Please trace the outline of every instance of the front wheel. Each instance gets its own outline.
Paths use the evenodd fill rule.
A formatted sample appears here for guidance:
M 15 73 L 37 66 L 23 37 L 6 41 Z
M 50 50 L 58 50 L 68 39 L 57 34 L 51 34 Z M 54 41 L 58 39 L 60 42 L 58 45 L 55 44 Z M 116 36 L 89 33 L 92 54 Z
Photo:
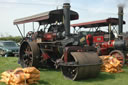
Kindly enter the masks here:
M 39 67 L 39 61 L 40 51 L 38 46 L 37 43 L 33 42 L 24 42 L 21 44 L 20 51 L 20 56 L 19 63 L 20 63 L 22 67 L 29 67 L 33 66 L 37 68 Z
M 110 55 L 118 59 L 119 60 L 121 65 L 123 66 L 125 63 L 125 57 L 123 52 L 119 50 L 112 50 L 114 51 L 110 52 Z

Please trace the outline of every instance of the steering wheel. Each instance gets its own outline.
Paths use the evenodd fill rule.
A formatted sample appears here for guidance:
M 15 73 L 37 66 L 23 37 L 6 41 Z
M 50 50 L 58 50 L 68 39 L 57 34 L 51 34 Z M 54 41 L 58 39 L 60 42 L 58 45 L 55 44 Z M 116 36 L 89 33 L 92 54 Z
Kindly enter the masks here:
M 26 35 L 26 37 L 32 38 L 32 35 L 35 33 L 33 31 L 29 31 Z

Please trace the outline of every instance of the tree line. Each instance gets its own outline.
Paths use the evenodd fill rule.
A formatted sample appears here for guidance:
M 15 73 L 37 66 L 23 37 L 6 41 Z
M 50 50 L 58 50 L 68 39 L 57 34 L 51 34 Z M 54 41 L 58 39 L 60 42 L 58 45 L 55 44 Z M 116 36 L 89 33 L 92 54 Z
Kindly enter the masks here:
M 14 36 L 9 36 L 7 37 L 0 37 L 0 40 L 10 40 L 14 41 L 18 43 L 22 40 L 22 37 L 18 36 L 12 37 Z

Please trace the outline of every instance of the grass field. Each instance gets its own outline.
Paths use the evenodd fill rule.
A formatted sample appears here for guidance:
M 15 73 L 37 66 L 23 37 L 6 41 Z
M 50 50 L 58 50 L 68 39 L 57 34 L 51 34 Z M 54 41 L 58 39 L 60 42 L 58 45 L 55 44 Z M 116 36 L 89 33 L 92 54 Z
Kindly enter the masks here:
M 127 85 L 128 83 L 128 67 L 125 66 L 123 69 L 125 71 L 122 73 L 113 74 L 102 72 L 97 78 L 93 79 L 90 79 L 78 81 L 74 81 L 66 79 L 64 77 L 60 71 L 52 70 L 44 69 L 40 69 L 41 73 L 41 77 L 38 85 Z M 11 69 L 15 69 L 16 68 L 21 66 L 17 64 L 17 59 L 18 61 L 17 57 L 7 57 L 9 58 L 0 57 L 0 74 L 4 71 Z M 5 85 L 4 83 L 0 83 L 0 85 Z

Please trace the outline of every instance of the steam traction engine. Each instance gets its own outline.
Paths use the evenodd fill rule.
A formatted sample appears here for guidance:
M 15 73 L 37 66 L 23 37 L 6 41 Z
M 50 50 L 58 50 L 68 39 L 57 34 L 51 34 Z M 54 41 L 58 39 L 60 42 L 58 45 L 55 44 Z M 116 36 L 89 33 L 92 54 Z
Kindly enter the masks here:
M 23 18 L 14 20 L 14 23 L 18 28 L 22 36 L 23 36 L 18 26 L 18 24 L 22 24 L 30 22 L 38 22 L 39 24 L 39 26 L 37 32 L 29 31 L 26 36 L 25 38 L 24 36 L 20 47 L 20 53 L 19 62 L 23 68 L 24 67 L 34 66 L 38 68 L 39 67 L 48 67 L 60 66 L 65 77 L 67 77 L 73 80 L 77 80 L 90 77 L 95 77 L 99 74 L 101 61 L 98 56 L 94 47 L 90 46 L 84 46 L 80 44 L 79 39 L 80 36 L 76 34 L 71 34 L 70 31 L 70 20 L 74 20 L 78 19 L 78 13 L 70 10 L 70 5 L 69 3 L 65 3 L 63 7 L 63 9 L 54 10 L 47 12 L 35 15 L 28 17 Z M 43 28 L 41 30 L 40 28 L 43 24 Z
M 123 24 L 125 24 L 125 21 L 123 21 L 123 8 L 121 7 L 119 7 L 119 18 L 110 18 L 102 20 L 100 20 L 89 22 L 80 23 L 76 24 L 72 24 L 71 26 L 75 29 L 78 27 L 79 29 L 84 28 L 84 29 L 88 28 L 91 30 L 87 32 L 88 31 L 84 31 L 80 34 L 84 34 L 86 37 L 83 38 L 87 38 L 82 41 L 83 43 L 83 41 L 87 44 L 85 45 L 91 46 L 95 46 L 97 49 L 98 55 L 113 55 L 111 56 L 118 58 L 116 59 L 120 60 L 121 64 L 124 65 L 126 63 L 128 63 L 128 37 L 124 36 L 123 31 Z M 118 26 L 118 30 L 117 28 L 116 26 Z

